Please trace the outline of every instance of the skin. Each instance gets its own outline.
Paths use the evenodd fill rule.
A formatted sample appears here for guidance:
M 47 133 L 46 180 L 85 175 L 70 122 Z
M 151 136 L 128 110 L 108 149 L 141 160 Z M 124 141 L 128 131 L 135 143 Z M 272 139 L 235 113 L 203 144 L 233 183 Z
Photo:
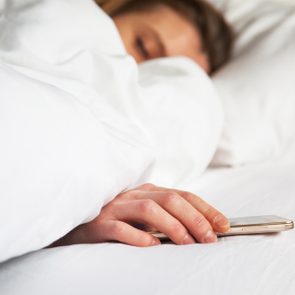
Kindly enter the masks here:
M 218 241 L 215 232 L 226 232 L 229 228 L 229 221 L 224 215 L 197 196 L 189 192 L 160 187 L 150 184 L 145 184 L 134 189 L 122 193 L 117 196 L 101 210 L 100 214 L 91 222 L 80 226 L 52 245 L 53 246 L 86 243 L 98 243 L 116 241 L 135 246 L 144 247 L 159 245 L 160 241 L 146 231 L 157 230 L 167 235 L 177 245 L 193 244 L 197 241 L 201 243 L 212 243 Z M 168 7 L 162 5 L 151 11 L 136 13 L 126 13 L 115 17 L 114 19 L 128 52 L 139 63 L 152 59 L 161 57 L 182 55 L 191 58 L 208 72 L 210 71 L 207 55 L 203 52 L 200 35 L 194 27 L 184 18 Z
M 176 244 L 181 245 L 192 244 L 197 241 L 201 243 L 213 243 L 217 241 L 217 237 L 215 232 L 226 232 L 229 228 L 229 221 L 224 215 L 197 196 L 189 192 L 159 187 L 152 184 L 145 184 L 136 188 L 120 194 L 112 201 L 104 207 L 98 216 L 91 222 L 80 226 L 75 229 L 66 236 L 52 245 L 55 246 L 84 243 L 99 243 L 113 241 L 117 241 L 131 245 L 141 247 L 145 247 L 159 245 L 160 241 L 144 230 L 156 229 L 164 233 Z
M 169 7 L 164 5 L 158 5 L 154 8 L 143 12 L 130 12 L 118 15 L 113 18 L 118 29 L 126 49 L 129 54 L 139 63 L 152 59 L 163 57 L 184 56 L 189 57 L 202 67 L 208 74 L 210 70 L 209 60 L 206 53 L 203 49 L 201 35 L 194 25 L 181 15 Z

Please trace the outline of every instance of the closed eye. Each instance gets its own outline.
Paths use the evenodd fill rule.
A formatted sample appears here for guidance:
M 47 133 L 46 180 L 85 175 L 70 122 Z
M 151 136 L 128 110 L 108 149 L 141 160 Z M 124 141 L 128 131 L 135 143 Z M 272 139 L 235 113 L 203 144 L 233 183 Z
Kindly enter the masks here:
M 136 47 L 138 51 L 144 60 L 146 60 L 150 58 L 150 55 L 148 51 L 145 46 L 144 42 L 142 38 L 138 37 L 136 40 Z

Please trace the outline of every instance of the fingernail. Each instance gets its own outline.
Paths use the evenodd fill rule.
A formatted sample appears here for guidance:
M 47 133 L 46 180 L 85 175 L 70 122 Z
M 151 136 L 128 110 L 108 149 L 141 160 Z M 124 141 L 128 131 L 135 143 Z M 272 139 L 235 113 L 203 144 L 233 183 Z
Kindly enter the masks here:
M 217 216 L 214 220 L 214 224 L 218 226 L 219 227 L 226 229 L 228 229 L 230 226 L 229 221 L 225 218 L 224 217 L 219 215 L 220 216 Z
M 185 245 L 190 244 L 194 244 L 195 242 L 195 241 L 188 233 L 184 238 L 182 244 Z
M 206 243 L 213 243 L 217 242 L 217 238 L 216 234 L 212 231 L 210 229 L 210 232 L 209 230 L 204 238 L 203 242 Z
M 152 242 L 152 246 L 156 246 L 161 244 L 161 242 L 157 240 L 153 240 Z

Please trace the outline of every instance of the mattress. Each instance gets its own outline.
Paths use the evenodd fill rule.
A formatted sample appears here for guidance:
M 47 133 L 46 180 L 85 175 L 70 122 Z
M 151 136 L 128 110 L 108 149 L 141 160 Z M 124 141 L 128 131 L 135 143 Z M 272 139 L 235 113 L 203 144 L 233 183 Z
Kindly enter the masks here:
M 169 244 L 148 248 L 139 248 L 113 243 L 93 245 L 80 245 L 41 250 L 9 261 L 0 266 L 0 294 L 10 295 L 27 294 L 72 294 L 129 294 L 142 294 L 146 295 L 157 294 L 248 294 L 285 294 L 295 294 L 295 230 L 278 234 L 229 237 L 221 238 L 217 244 L 178 246 Z M 290 152 L 282 158 L 268 162 L 236 168 L 209 169 L 202 178 L 191 184 L 189 189 L 197 193 L 231 217 L 255 215 L 275 214 L 295 219 L 295 152 Z

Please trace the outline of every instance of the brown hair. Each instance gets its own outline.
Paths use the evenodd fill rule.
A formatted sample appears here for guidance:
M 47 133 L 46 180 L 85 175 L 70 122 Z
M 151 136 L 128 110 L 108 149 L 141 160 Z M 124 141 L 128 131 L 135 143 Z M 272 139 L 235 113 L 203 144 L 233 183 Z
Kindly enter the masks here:
M 202 37 L 204 51 L 208 54 L 210 64 L 211 72 L 212 73 L 219 69 L 224 64 L 229 60 L 232 50 L 234 37 L 233 30 L 224 17 L 218 10 L 205 0 L 127 0 L 95 0 L 106 12 L 112 16 L 122 13 L 132 11 L 141 11 L 156 7 L 154 5 L 162 4 L 167 5 L 183 16 L 196 26 Z

